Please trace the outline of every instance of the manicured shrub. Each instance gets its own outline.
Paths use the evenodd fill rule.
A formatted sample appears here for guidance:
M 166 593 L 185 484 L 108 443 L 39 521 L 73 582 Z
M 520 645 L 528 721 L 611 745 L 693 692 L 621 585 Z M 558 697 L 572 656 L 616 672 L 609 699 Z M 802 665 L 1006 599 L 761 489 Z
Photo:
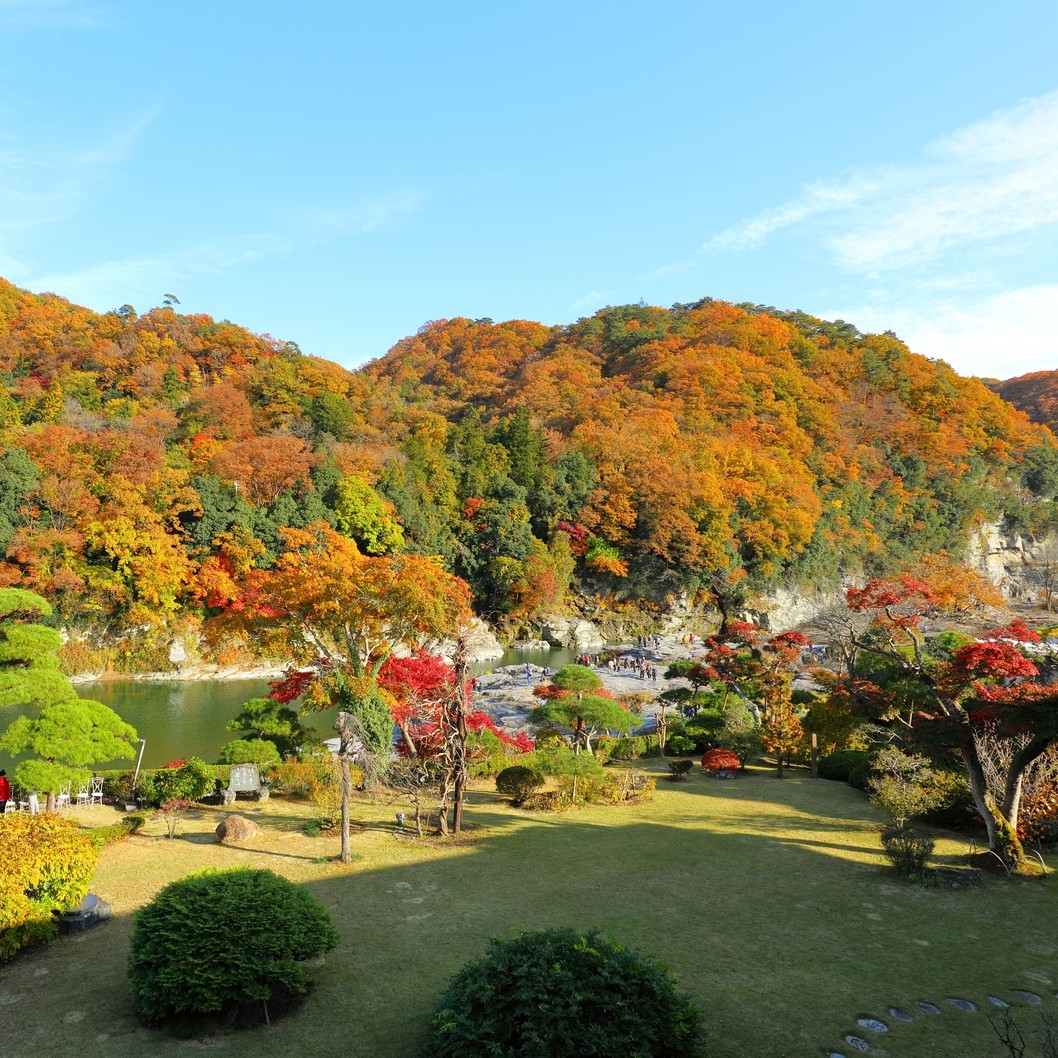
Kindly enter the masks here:
M 712 773 L 723 771 L 737 771 L 740 767 L 740 762 L 738 756 L 730 750 L 719 748 L 714 748 L 705 752 L 700 760 L 703 768 Z
M 263 767 L 278 765 L 281 761 L 280 753 L 274 742 L 266 739 L 238 739 L 227 743 L 220 751 L 219 763 L 230 765 L 250 763 Z
M 608 752 L 607 756 L 609 760 L 628 761 L 635 760 L 645 756 L 653 756 L 659 753 L 659 740 L 656 734 L 628 736 L 613 739 L 608 742 Z
M 697 744 L 695 740 L 683 735 L 672 735 L 666 740 L 665 751 L 666 756 L 677 756 L 690 755 L 696 752 Z
M 544 778 L 537 770 L 521 765 L 516 765 L 503 769 L 496 777 L 496 788 L 498 793 L 511 798 L 513 804 L 517 806 L 524 804 L 527 798 L 537 789 L 544 785 Z
M 697 738 L 705 737 L 710 739 L 714 739 L 723 726 L 723 714 L 717 711 L 709 710 L 699 712 L 686 720 L 684 732 L 687 736 Z
M 164 887 L 155 898 L 136 913 L 127 970 L 136 1014 L 148 1025 L 198 1026 L 203 1015 L 216 1015 L 231 1024 L 248 1025 L 284 1014 L 301 1000 L 311 984 L 304 962 L 334 948 L 340 939 L 324 906 L 306 890 L 267 870 L 246 868 L 223 871 L 207 869 Z
M 593 743 L 592 752 L 596 759 L 600 764 L 604 765 L 611 759 L 611 755 L 618 740 L 615 736 L 603 735 L 597 737 Z
M 73 822 L 54 813 L 28 814 L 17 813 L 0 816 L 0 962 L 6 961 L 23 948 L 52 938 L 57 930 L 54 914 L 75 908 L 86 895 L 99 855 L 96 845 Z
M 831 753 L 821 758 L 818 763 L 818 774 L 820 778 L 848 782 L 852 771 L 868 765 L 870 755 L 868 751 L 855 749 L 846 749 Z M 866 788 L 866 775 L 865 784 L 862 788 Z
M 485 956 L 471 961 L 453 978 L 433 1014 L 422 1058 L 475 1058 L 493 1054 L 511 1058 L 679 1058 L 701 1054 L 702 1015 L 689 998 L 679 993 L 672 975 L 656 962 L 593 931 L 582 932 L 567 927 L 528 932 L 507 940 L 493 939 Z
M 891 826 L 883 829 L 881 839 L 884 852 L 894 871 L 908 880 L 915 880 L 924 877 L 928 863 L 935 846 L 935 839 L 910 827 Z
M 469 774 L 475 778 L 489 778 L 497 776 L 504 768 L 508 759 L 506 745 L 494 732 L 484 729 L 478 732 L 468 733 L 467 745 L 469 757 Z
M 721 731 L 717 739 L 719 747 L 733 752 L 739 760 L 740 766 L 744 768 L 746 764 L 751 758 L 759 756 L 764 750 L 762 732 L 760 728 L 755 727 L 747 730 L 735 730 L 725 729 Z
M 193 757 L 174 767 L 140 772 L 137 790 L 142 802 L 151 807 L 158 807 L 163 801 L 179 798 L 197 801 L 215 791 L 220 774 L 218 769 L 206 764 L 199 758 Z
M 314 784 L 320 780 L 320 776 L 326 772 L 322 757 L 307 757 L 302 759 L 284 761 L 270 770 L 269 783 L 271 792 L 306 798 L 310 797 Z
M 118 822 L 104 826 L 90 828 L 84 832 L 95 846 L 99 848 L 114 844 L 140 829 L 144 824 L 146 816 L 136 813 L 127 815 Z
M 686 777 L 693 769 L 693 761 L 685 759 L 674 760 L 669 762 L 670 781 L 679 781 Z
M 569 809 L 569 798 L 566 793 L 559 789 L 544 789 L 536 792 L 529 796 L 521 807 L 529 810 L 545 812 L 561 812 Z
M 848 779 L 848 784 L 852 787 L 859 790 L 867 791 L 869 787 L 870 779 L 872 775 L 872 766 L 871 759 L 868 757 L 856 764 L 849 770 Z
M 945 792 L 938 781 L 938 777 L 927 758 L 919 754 L 905 752 L 897 747 L 889 746 L 876 754 L 872 763 L 872 775 L 868 783 L 872 805 L 892 820 L 898 827 L 902 827 L 911 819 L 941 805 L 945 799 Z
M 656 789 L 656 779 L 639 770 L 617 770 L 607 769 L 603 780 L 597 791 L 593 791 L 592 802 L 615 804 L 639 804 L 651 799 Z
M 537 728 L 534 738 L 536 749 L 541 750 L 557 747 L 562 747 L 568 744 L 565 735 L 557 728 L 549 726 L 546 726 Z

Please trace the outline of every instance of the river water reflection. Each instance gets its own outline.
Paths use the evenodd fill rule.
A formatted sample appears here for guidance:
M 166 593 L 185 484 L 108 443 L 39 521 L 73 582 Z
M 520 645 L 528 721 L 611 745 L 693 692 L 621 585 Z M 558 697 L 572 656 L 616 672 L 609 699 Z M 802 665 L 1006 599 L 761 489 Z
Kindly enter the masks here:
M 261 680 L 228 679 L 224 680 L 178 681 L 116 680 L 77 684 L 78 697 L 98 700 L 112 709 L 136 729 L 140 737 L 146 740 L 143 767 L 159 767 L 174 759 L 196 756 L 208 762 L 216 761 L 222 745 L 239 736 L 226 730 L 227 723 L 238 714 L 245 701 L 268 693 L 268 682 Z M 478 673 L 513 664 L 548 665 L 554 670 L 573 660 L 574 651 L 562 649 L 538 651 L 507 650 L 502 658 L 475 666 L 474 671 Z M 325 712 L 308 715 L 303 721 L 307 727 L 325 737 L 333 736 L 334 713 Z M 4 726 L 19 714 L 18 709 L 0 711 L 0 725 Z M 0 767 L 11 770 L 13 758 L 0 751 Z M 128 762 L 113 762 L 113 767 L 124 767 Z

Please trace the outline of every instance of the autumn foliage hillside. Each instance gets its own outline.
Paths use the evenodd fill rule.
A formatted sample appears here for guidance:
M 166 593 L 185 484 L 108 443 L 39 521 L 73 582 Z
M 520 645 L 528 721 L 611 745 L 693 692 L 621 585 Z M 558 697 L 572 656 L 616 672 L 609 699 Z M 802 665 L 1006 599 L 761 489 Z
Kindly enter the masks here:
M 1026 413 L 1033 422 L 1044 424 L 1053 430 L 1058 428 L 1058 370 L 1035 372 L 1001 381 L 990 381 L 989 386 L 1005 400 Z
M 568 600 L 572 589 L 658 601 L 668 593 L 704 591 L 722 603 L 781 582 L 795 584 L 904 569 L 921 554 L 961 555 L 970 526 L 984 518 L 1040 519 L 1058 487 L 1054 437 L 976 381 L 912 353 L 893 336 L 860 334 L 850 325 L 707 300 L 688 306 L 610 308 L 565 327 L 457 319 L 433 322 L 357 373 L 304 354 L 295 345 L 166 306 L 138 314 L 129 306 L 99 315 L 54 296 L 30 294 L 0 280 L 0 580 L 48 595 L 69 625 L 99 632 L 141 627 L 192 627 L 232 602 L 241 570 L 272 563 L 284 545 L 280 529 L 325 520 L 370 555 L 401 551 L 436 556 L 471 585 L 479 611 L 496 622 L 519 626 Z
M 652 583 L 672 584 L 691 573 L 706 585 L 746 578 L 750 583 L 834 578 L 838 573 L 900 568 L 922 553 L 961 555 L 971 523 L 1038 506 L 1041 497 L 1022 487 L 1025 467 L 1054 461 L 1053 439 L 975 380 L 960 377 L 946 365 L 913 354 L 894 336 L 860 334 L 848 325 L 707 300 L 670 309 L 630 306 L 608 309 L 568 327 L 550 329 L 523 321 L 500 324 L 460 319 L 429 324 L 364 371 L 399 394 L 410 424 L 418 412 L 456 419 L 468 405 L 488 424 L 525 416 L 540 430 L 550 462 L 575 454 L 588 460 L 593 482 L 573 520 Z

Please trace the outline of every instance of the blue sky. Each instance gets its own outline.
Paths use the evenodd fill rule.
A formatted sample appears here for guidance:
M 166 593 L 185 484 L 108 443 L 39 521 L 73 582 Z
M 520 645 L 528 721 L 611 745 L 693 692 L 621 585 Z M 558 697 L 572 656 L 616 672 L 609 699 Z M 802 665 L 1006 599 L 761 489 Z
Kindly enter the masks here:
M 174 293 L 182 310 L 227 319 L 351 367 L 378 356 L 430 319 L 459 316 L 569 323 L 608 304 L 689 302 L 708 295 L 847 319 L 866 331 L 893 330 L 919 353 L 946 360 L 963 373 L 1003 377 L 1058 367 L 1058 8 L 1054 0 L 1021 0 L 1013 5 L 945 0 L 716 4 L 704 2 L 471 2 L 382 4 L 213 0 L 166 5 L 147 0 L 0 0 L 0 275 L 31 291 L 51 291 L 101 311 L 129 303 L 142 312 Z

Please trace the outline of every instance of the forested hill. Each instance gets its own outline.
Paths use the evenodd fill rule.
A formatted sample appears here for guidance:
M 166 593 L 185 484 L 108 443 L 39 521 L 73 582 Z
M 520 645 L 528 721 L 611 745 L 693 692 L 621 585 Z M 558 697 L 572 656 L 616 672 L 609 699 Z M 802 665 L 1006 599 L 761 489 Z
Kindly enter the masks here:
M 1058 429 L 1058 370 L 1034 372 L 1002 381 L 989 381 L 988 386 L 1005 400 L 1026 413 L 1033 422 L 1044 424 L 1053 430 Z
M 565 327 L 457 319 L 432 323 L 356 373 L 304 354 L 294 345 L 169 307 L 96 314 L 51 295 L 32 295 L 0 280 L 0 583 L 32 587 L 51 598 L 67 622 L 101 628 L 196 623 L 217 600 L 217 577 L 263 546 L 258 563 L 269 563 L 282 545 L 280 529 L 324 518 L 371 554 L 401 549 L 437 556 L 472 585 L 480 612 L 512 627 L 563 604 L 578 586 L 617 600 L 661 599 L 667 592 L 705 590 L 726 599 L 774 585 L 912 568 L 920 554 L 960 556 L 973 523 L 1006 515 L 1022 528 L 1046 518 L 1058 481 L 1055 439 L 983 385 L 909 351 L 892 335 L 861 335 L 848 324 L 707 300 L 688 306 L 610 308 Z

